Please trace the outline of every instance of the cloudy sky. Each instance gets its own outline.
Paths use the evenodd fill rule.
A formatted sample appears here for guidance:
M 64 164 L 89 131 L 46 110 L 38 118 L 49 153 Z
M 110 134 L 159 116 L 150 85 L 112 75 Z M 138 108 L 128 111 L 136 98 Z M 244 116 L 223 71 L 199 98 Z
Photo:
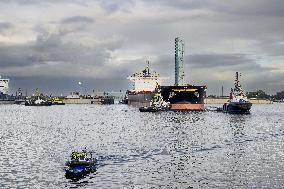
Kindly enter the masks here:
M 11 93 L 19 87 L 31 91 L 38 87 L 44 92 L 56 94 L 67 94 L 71 91 L 79 89 L 78 81 L 82 82 L 83 91 L 100 90 L 126 90 L 132 86 L 126 77 L 144 68 L 147 58 L 152 62 L 152 68 L 168 79 L 164 81 L 164 85 L 173 84 L 174 76 L 174 38 L 179 36 L 185 41 L 186 49 L 185 70 L 187 83 L 199 85 L 208 85 L 208 94 L 220 94 L 222 84 L 227 93 L 233 84 L 234 72 L 238 71 L 242 73 L 242 83 L 246 91 L 261 89 L 271 94 L 284 89 L 284 0 L 246 0 L 240 1 L 228 0 L 66 0 L 0 0 L 0 74 L 11 79 Z

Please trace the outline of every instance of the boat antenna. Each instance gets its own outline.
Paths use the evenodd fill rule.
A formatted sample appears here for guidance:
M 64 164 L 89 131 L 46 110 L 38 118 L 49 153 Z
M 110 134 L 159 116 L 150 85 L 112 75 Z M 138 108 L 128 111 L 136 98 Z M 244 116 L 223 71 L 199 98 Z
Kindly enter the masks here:
M 148 60 L 146 61 L 147 65 L 147 75 L 151 74 L 150 73 L 149 69 L 150 65 L 150 61 Z

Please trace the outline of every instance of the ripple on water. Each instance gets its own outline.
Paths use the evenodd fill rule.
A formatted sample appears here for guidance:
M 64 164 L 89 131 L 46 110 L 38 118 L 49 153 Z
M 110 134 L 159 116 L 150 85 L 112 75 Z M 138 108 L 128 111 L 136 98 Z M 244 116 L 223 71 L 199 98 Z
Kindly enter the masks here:
M 0 148 L 1 152 L 0 167 L 0 188 L 80 188 L 211 188 L 280 188 L 284 185 L 283 181 L 284 169 L 283 154 L 284 148 L 283 141 L 284 135 L 283 112 L 283 105 L 276 104 L 274 105 L 254 105 L 250 115 L 232 115 L 213 112 L 173 112 L 141 113 L 135 108 L 122 105 L 101 106 L 95 105 L 74 105 L 43 107 L 29 107 L 13 105 L 2 105 L 0 111 L 2 118 L 0 122 Z M 79 180 L 66 179 L 64 175 L 65 162 L 72 150 L 91 149 L 98 158 L 97 171 Z

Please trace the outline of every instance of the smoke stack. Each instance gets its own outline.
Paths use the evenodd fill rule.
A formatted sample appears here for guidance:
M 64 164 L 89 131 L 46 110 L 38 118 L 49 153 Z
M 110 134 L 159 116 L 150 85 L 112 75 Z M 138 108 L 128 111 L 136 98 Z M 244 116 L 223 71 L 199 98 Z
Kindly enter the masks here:
M 176 86 L 183 85 L 184 85 L 184 45 L 185 47 L 183 40 L 182 40 L 178 37 L 176 38 L 175 39 L 175 84 Z

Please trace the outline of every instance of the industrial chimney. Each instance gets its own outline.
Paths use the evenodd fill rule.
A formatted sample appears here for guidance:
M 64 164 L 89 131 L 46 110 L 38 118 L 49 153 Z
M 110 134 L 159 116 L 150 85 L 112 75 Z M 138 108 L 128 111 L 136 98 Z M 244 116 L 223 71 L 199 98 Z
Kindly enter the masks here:
M 176 38 L 175 39 L 175 85 L 177 86 L 184 85 L 184 52 L 184 46 L 185 46 L 183 41 L 178 37 Z

